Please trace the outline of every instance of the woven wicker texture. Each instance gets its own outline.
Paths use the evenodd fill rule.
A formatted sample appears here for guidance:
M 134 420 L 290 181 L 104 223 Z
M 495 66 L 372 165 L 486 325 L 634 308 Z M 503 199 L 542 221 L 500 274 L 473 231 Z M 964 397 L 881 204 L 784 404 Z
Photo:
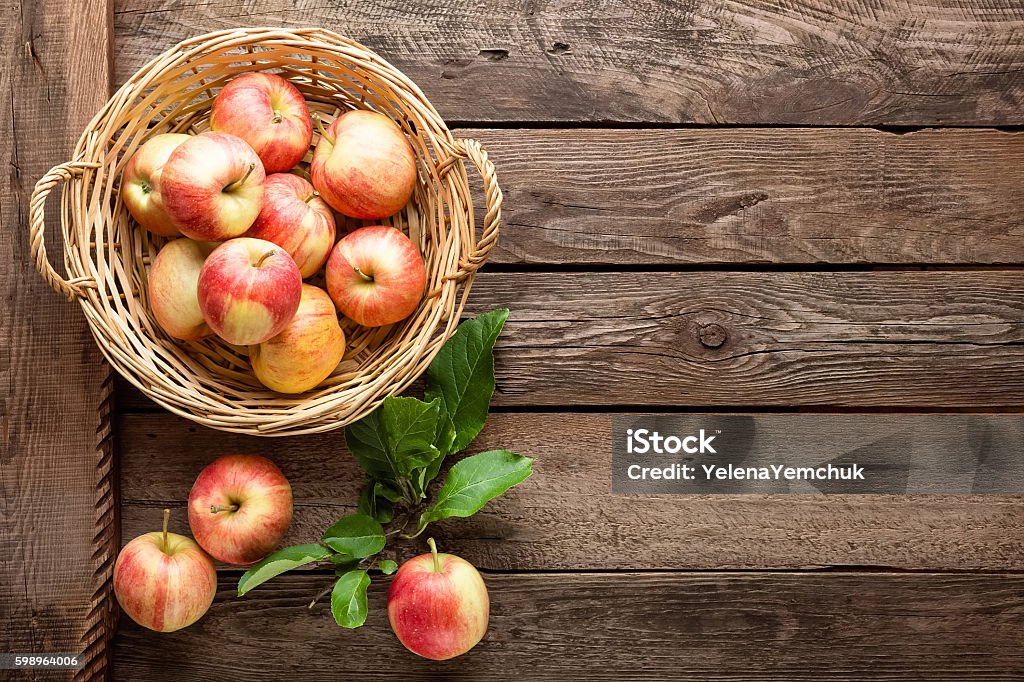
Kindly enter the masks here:
M 475 274 L 497 239 L 502 197 L 491 162 L 476 141 L 456 139 L 416 85 L 375 53 L 342 36 L 320 29 L 245 28 L 208 34 L 185 41 L 151 61 L 123 85 L 91 122 L 77 144 L 73 160 L 53 168 L 37 184 L 30 203 L 31 250 L 38 270 L 55 290 L 80 304 L 102 353 L 122 376 L 167 410 L 215 429 L 269 436 L 319 432 L 341 427 L 369 413 L 387 396 L 402 391 L 423 372 L 441 345 L 454 332 Z M 251 372 L 245 350 L 213 338 L 193 343 L 175 341 L 156 325 L 147 301 L 147 268 L 165 240 L 140 229 L 119 199 L 120 173 L 132 154 L 153 135 L 169 132 L 199 133 L 207 129 L 210 101 L 231 77 L 254 70 L 267 70 L 288 78 L 304 95 L 310 108 L 328 124 L 338 114 L 351 108 L 371 108 L 391 116 L 406 132 L 416 153 L 421 176 L 411 203 L 386 222 L 403 230 L 421 247 L 427 269 L 428 293 L 415 314 L 391 327 L 367 329 L 342 320 L 349 344 L 340 367 L 317 390 L 290 397 L 264 389 Z M 44 209 L 47 195 L 61 183 L 60 217 L 66 278 L 54 270 L 46 254 Z M 482 175 L 485 211 L 479 234 L 475 224 L 467 161 Z M 339 222 L 339 234 L 363 223 Z M 306 169 L 311 151 L 299 167 Z

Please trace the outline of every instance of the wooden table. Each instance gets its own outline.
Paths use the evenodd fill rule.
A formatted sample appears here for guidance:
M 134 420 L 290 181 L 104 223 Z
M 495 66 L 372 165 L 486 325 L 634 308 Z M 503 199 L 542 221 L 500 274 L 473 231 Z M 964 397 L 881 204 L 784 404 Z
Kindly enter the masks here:
M 545 2 L 538 0 L 487 3 L 137 0 L 9 1 L 3 15 L 3 86 L 11 105 L 2 153 L 8 181 L 0 225 L 5 310 L 0 320 L 0 373 L 6 386 L 0 459 L 0 650 L 86 652 L 81 678 L 220 680 L 422 679 L 435 675 L 470 679 L 1024 679 L 1024 499 L 1018 496 L 613 496 L 610 492 L 610 420 L 615 413 L 653 411 L 738 412 L 1020 412 L 1024 401 L 1024 10 L 1017 0 L 875 2 Z M 164 412 L 109 377 L 77 308 L 57 299 L 36 276 L 28 257 L 25 218 L 31 184 L 52 164 L 65 160 L 78 134 L 109 92 L 155 54 L 187 36 L 236 25 L 324 26 L 360 40 L 392 61 L 418 83 L 458 134 L 479 138 L 497 164 L 507 206 L 501 241 L 470 297 L 473 312 L 501 305 L 514 311 L 497 350 L 498 395 L 479 448 L 511 444 L 537 459 L 536 476 L 471 520 L 443 523 L 436 534 L 442 546 L 484 568 L 494 604 L 489 634 L 471 656 L 436 665 L 404 653 L 385 624 L 383 581 L 372 587 L 369 624 L 355 633 L 336 627 L 324 606 L 305 608 L 330 577 L 314 570 L 276 579 L 240 600 L 232 595 L 239 572 L 224 568 L 217 602 L 199 625 L 161 637 L 117 617 L 108 579 L 120 543 L 158 525 L 160 507 L 174 507 L 176 529 L 185 530 L 184 499 L 199 468 L 220 453 L 239 450 L 270 454 L 291 479 L 297 499 L 290 541 L 308 541 L 355 502 L 358 474 L 339 434 L 268 441 L 205 430 Z M 68 673 L 40 673 L 28 679 L 65 679 Z

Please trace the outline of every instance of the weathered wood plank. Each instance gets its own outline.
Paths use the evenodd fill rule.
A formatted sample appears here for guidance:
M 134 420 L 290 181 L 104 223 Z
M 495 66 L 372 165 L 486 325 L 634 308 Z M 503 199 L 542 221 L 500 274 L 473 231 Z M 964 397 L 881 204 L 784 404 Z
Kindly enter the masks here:
M 28 234 L 28 204 L 34 182 L 54 164 L 70 159 L 73 144 L 90 118 L 106 100 L 110 85 L 110 3 L 106 0 L 5 2 L 0 18 L 0 90 L 7 98 L 0 154 L 5 198 L 0 204 L 0 288 L 5 294 L 0 322 L 0 383 L 6 388 L 0 406 L 0 641 L 7 652 L 79 652 L 86 662 L 81 679 L 101 678 L 107 668 L 107 644 L 113 629 L 113 601 L 108 582 L 117 544 L 115 485 L 109 435 L 109 368 L 103 363 L 79 308 L 63 300 L 43 283 L 32 264 Z M 48 230 L 51 260 L 60 263 L 62 250 L 55 219 Z M 57 201 L 50 201 L 51 216 L 56 216 Z
M 503 405 L 652 404 L 710 406 L 787 406 L 800 405 L 970 407 L 1018 405 L 1024 402 L 1024 379 L 1019 371 L 1024 353 L 1024 271 L 1002 272 L 734 273 L 512 273 L 483 276 L 471 300 L 473 312 L 506 305 L 513 311 L 498 352 L 498 402 Z M 724 336 L 724 340 L 706 337 L 710 329 Z
M 1024 9 L 1010 0 L 947 3 L 934 0 L 908 4 L 806 0 L 783 5 L 765 0 L 748 0 L 742 3 L 681 3 L 672 1 L 589 3 L 507 0 L 477 4 L 415 1 L 384 5 L 366 0 L 343 3 L 285 3 L 277 0 L 205 2 L 194 0 L 127 0 L 118 4 L 115 20 L 118 55 L 116 75 L 119 84 L 160 51 L 192 35 L 243 25 L 320 26 L 351 36 L 378 51 L 413 78 L 447 119 L 482 121 L 634 121 L 763 124 L 1014 124 L 1024 121 L 1024 47 L 1019 39 Z
M 531 130 L 462 130 L 455 134 L 479 138 L 497 164 L 506 199 L 502 234 L 491 261 L 503 263 L 560 264 L 845 263 L 1024 263 L 1024 134 L 985 130 L 928 130 L 902 135 L 867 129 Z
M 656 272 L 610 273 L 578 272 L 482 273 L 472 290 L 469 313 L 506 305 L 513 313 L 496 348 L 498 387 L 494 402 L 501 406 L 658 405 L 713 407 L 815 406 L 948 407 L 991 408 L 1024 404 L 1024 270 L 998 271 L 812 272 Z M 124 410 L 136 409 L 149 403 L 130 391 L 122 391 Z M 709 331 L 725 336 L 718 342 Z
M 802 568 L 822 566 L 850 566 L 937 570 L 1019 570 L 1024 567 L 1024 498 L 1017 496 L 619 496 L 611 494 L 611 414 L 521 414 L 493 413 L 473 449 L 512 448 L 536 458 L 534 476 L 469 519 L 452 519 L 430 529 L 446 547 L 485 568 L 501 570 L 537 570 L 709 568 Z M 126 540 L 159 526 L 161 506 L 174 506 L 173 527 L 187 533 L 185 504 L 192 482 L 206 464 L 226 452 L 256 452 L 273 458 L 291 482 L 295 497 L 295 517 L 286 544 L 316 541 L 328 524 L 354 508 L 362 478 L 341 433 L 270 440 L 208 430 L 168 414 L 122 416 L 117 427 L 122 460 L 123 527 Z M 823 440 L 832 433 L 827 422 L 821 422 Z
M 331 581 L 329 574 L 280 576 L 242 599 L 234 597 L 234 576 L 222 576 L 218 598 L 208 615 L 192 628 L 162 636 L 125 622 L 114 644 L 117 675 L 126 679 L 169 679 L 212 682 L 236 677 L 243 670 L 249 680 L 323 680 L 325 671 L 343 670 L 346 677 L 403 680 L 449 679 L 470 680 L 765 680 L 1019 680 L 1024 673 L 1024 652 L 1020 635 L 1024 622 L 1024 578 L 1020 576 L 862 573 L 774 574 L 646 574 L 486 575 L 492 604 L 490 628 L 482 643 L 465 657 L 442 663 L 427 662 L 403 650 L 388 627 L 385 608 L 386 579 L 371 584 L 368 624 L 358 631 L 344 631 L 334 624 L 326 604 L 307 610 L 309 599 Z

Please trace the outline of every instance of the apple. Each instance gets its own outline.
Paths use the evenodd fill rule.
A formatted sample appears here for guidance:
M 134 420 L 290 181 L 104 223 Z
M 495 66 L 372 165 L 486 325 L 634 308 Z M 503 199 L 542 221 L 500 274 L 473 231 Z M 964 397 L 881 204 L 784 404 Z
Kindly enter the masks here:
M 290 526 L 293 512 L 291 486 L 277 466 L 262 456 L 245 454 L 229 454 L 219 458 L 204 468 L 195 481 L 189 496 L 189 522 L 193 535 L 201 547 L 216 559 L 230 564 L 247 565 L 262 559 L 277 547 Z
M 206 322 L 199 306 L 197 288 L 201 267 L 216 245 L 206 242 L 198 242 L 183 237 L 169 242 L 159 251 L 149 270 L 148 281 L 149 300 L 157 324 L 169 335 L 182 340 L 195 341 L 210 335 L 212 331 Z
M 251 238 L 237 238 L 221 244 L 208 256 L 201 269 L 198 282 L 198 301 L 205 320 L 216 334 L 229 343 L 237 345 L 253 345 L 261 343 L 279 334 L 292 319 L 300 303 L 302 288 L 302 279 L 298 267 L 283 248 L 268 241 Z
M 203 616 L 212 604 L 217 588 L 217 578 L 213 561 L 192 539 L 167 531 L 170 509 L 164 509 L 163 532 L 151 532 L 133 539 L 120 552 L 114 565 L 113 586 L 115 595 L 123 611 L 138 624 L 159 632 L 171 632 L 189 626 Z
M 243 74 L 228 82 L 214 100 L 211 108 L 210 125 L 212 130 L 235 135 L 246 141 L 258 153 L 267 174 L 288 171 L 300 162 L 309 149 L 312 138 L 312 121 L 303 96 L 290 82 L 278 75 L 258 72 Z
M 129 160 L 123 171 L 121 189 L 122 200 L 132 216 L 143 227 L 156 235 L 168 237 L 178 236 L 180 232 L 165 211 L 160 184 L 162 169 L 174 150 L 184 142 L 190 139 L 191 135 L 168 133 L 154 136 L 140 147 Z
M 267 341 L 249 348 L 249 355 L 255 375 L 263 385 L 275 391 L 292 394 L 305 392 L 317 386 L 333 372 L 343 357 L 346 344 L 345 335 L 339 324 L 334 304 L 326 292 L 312 285 L 303 285 L 300 304 L 294 317 L 282 332 Z
M 415 654 L 433 660 L 446 660 L 466 653 L 480 641 L 487 630 L 489 615 L 489 600 L 486 586 L 478 571 L 467 561 L 454 555 L 438 553 L 433 539 L 428 539 L 431 553 L 421 555 L 409 560 L 397 571 L 390 587 L 387 599 L 388 616 L 392 628 L 401 643 Z
M 311 165 L 312 183 L 330 205 L 340 212 L 353 218 L 368 220 L 379 220 L 395 214 L 407 204 L 414 190 L 418 174 L 413 148 L 397 124 L 384 114 L 366 110 L 352 110 L 335 119 L 326 130 L 321 129 L 321 137 L 315 149 Z
M 423 297 L 426 283 L 426 271 L 420 251 L 405 234 L 391 226 L 377 225 L 359 228 L 346 236 L 336 245 L 326 264 L 326 283 L 329 294 L 341 312 L 358 324 L 369 327 L 376 327 L 394 323 L 407 317 L 416 309 Z
M 221 241 L 241 235 L 252 225 L 262 208 L 265 174 L 261 161 L 251 147 L 239 137 L 223 133 L 206 132 L 192 137 L 174 150 L 162 170 L 160 180 L 163 205 L 172 222 L 185 236 L 204 241 Z
M 262 239 L 278 244 L 288 252 L 296 263 L 304 279 L 319 271 L 328 257 L 335 242 L 335 221 L 333 212 L 308 181 L 296 175 L 285 173 L 277 173 L 266 177 L 263 207 L 254 223 L 244 236 Z

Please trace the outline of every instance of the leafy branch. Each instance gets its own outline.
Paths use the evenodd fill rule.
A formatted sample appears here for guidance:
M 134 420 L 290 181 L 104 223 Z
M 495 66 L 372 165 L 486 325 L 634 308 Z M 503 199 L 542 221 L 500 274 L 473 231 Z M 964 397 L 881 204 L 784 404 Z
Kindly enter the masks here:
M 409 539 L 420 536 L 430 524 L 447 518 L 472 516 L 489 501 L 531 476 L 533 460 L 506 450 L 493 450 L 462 458 L 452 466 L 435 496 L 427 489 L 437 477 L 446 458 L 464 450 L 484 427 L 495 386 L 493 348 L 510 311 L 499 308 L 462 323 L 431 363 L 426 373 L 427 384 L 423 401 L 413 397 L 389 397 L 372 413 L 346 429 L 346 444 L 368 477 L 359 497 L 357 513 L 340 518 L 326 530 L 318 543 L 281 548 L 250 568 L 238 582 L 239 597 L 277 575 L 310 563 L 331 561 L 338 579 L 319 596 L 331 595 L 332 614 L 339 625 L 353 629 L 365 623 L 370 569 L 389 575 L 398 569 L 396 562 L 377 558 L 393 536 Z

